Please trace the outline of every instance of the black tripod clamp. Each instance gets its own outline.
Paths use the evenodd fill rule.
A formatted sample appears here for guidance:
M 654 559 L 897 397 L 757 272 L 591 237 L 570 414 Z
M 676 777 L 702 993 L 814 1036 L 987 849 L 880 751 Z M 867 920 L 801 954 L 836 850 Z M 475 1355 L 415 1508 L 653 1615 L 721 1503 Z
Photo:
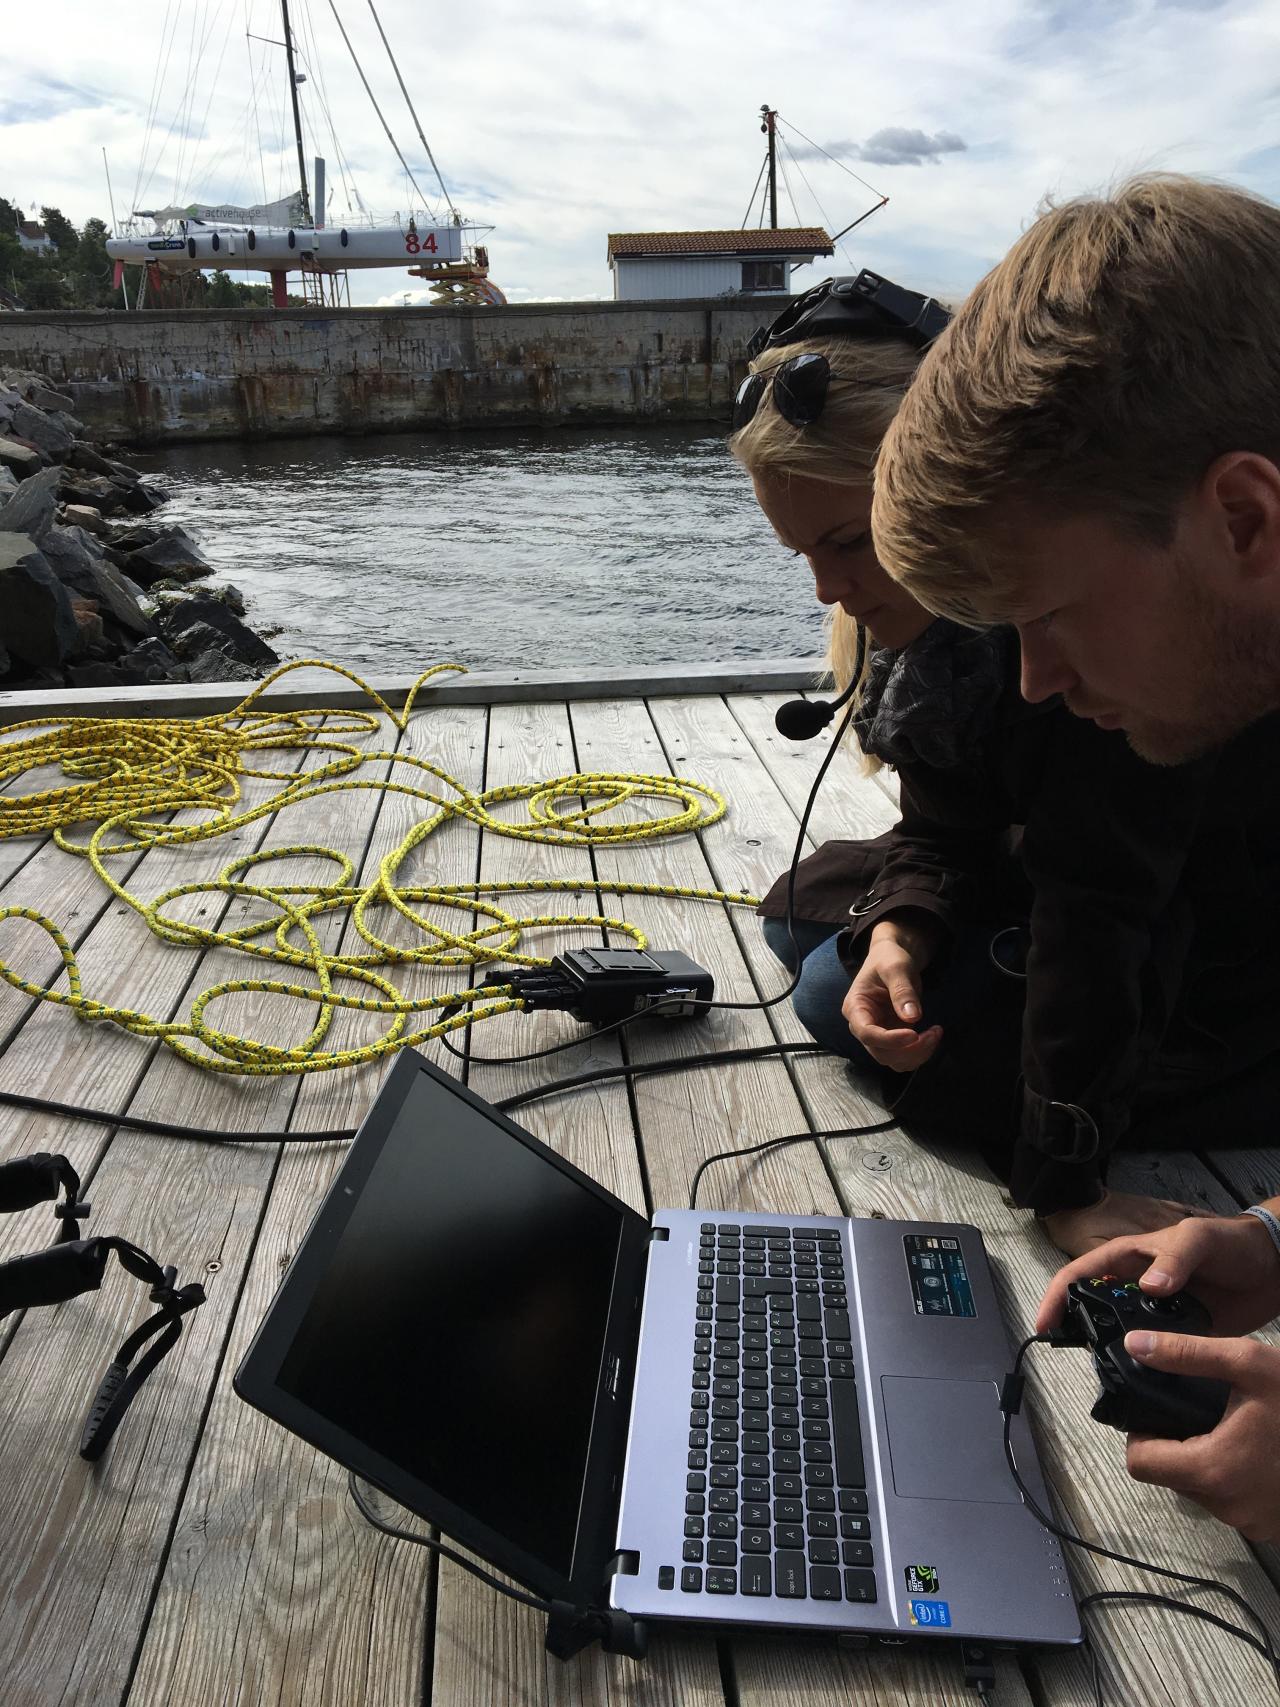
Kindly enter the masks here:
M 46 1249 L 0 1263 L 0 1318 L 16 1310 L 57 1304 L 101 1286 L 109 1256 L 114 1251 L 125 1270 L 151 1287 L 150 1300 L 160 1307 L 122 1343 L 99 1385 L 83 1429 L 79 1450 L 81 1457 L 94 1462 L 102 1455 L 139 1388 L 181 1336 L 181 1318 L 205 1301 L 204 1290 L 196 1283 L 178 1289 L 174 1267 L 161 1267 L 146 1251 L 117 1236 L 81 1239 L 79 1222 L 90 1212 L 90 1203 L 80 1200 L 80 1178 L 65 1156 L 40 1153 L 0 1165 L 0 1213 L 25 1209 L 66 1194 L 54 1211 L 62 1223 L 57 1240 Z M 154 1343 L 131 1369 L 131 1365 L 148 1340 L 157 1336 Z

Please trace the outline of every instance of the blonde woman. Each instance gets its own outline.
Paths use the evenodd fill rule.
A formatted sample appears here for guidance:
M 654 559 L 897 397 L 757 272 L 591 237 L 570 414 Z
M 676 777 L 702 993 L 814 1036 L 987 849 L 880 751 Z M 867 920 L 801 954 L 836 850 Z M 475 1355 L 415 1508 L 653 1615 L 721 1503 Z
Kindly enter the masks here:
M 1121 736 L 1072 717 L 1056 699 L 1033 707 L 1019 697 L 1017 640 L 1010 629 L 972 630 L 931 616 L 878 565 L 869 530 L 875 454 L 914 373 L 925 338 L 912 318 L 913 296 L 865 275 L 871 286 L 836 303 L 829 287 L 792 307 L 775 328 L 740 393 L 731 443 L 777 536 L 811 566 L 818 599 L 833 610 L 830 659 L 844 688 L 862 659 L 854 726 L 866 759 L 897 769 L 903 819 L 876 842 L 830 842 L 799 867 L 794 930 L 803 963 L 795 1010 L 815 1039 L 872 1075 L 909 1130 L 978 1147 L 1072 1256 L 1115 1236 L 1153 1232 L 1186 1216 L 1186 1206 L 1107 1190 L 1107 1156 L 1120 1140 L 1169 1147 L 1225 1136 L 1280 1087 L 1274 1054 L 1258 1067 L 1232 1058 L 1229 1027 L 1207 1035 L 1186 1010 L 1183 979 L 1208 953 L 1224 842 L 1243 851 L 1253 834 L 1247 802 L 1222 784 L 1223 759 L 1163 770 L 1139 761 Z M 767 941 L 791 965 L 783 878 L 762 905 Z M 1280 836 L 1256 852 L 1280 879 Z

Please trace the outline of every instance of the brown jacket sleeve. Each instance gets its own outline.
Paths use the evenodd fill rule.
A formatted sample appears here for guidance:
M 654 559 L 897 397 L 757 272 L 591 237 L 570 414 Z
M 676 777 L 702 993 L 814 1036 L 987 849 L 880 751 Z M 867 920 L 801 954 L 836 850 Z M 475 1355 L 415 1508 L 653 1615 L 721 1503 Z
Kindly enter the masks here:
M 851 905 L 871 887 L 894 840 L 894 829 L 870 839 L 829 840 L 800 861 L 796 869 L 795 919 L 843 925 L 849 921 Z M 782 872 L 759 903 L 758 912 L 765 917 L 786 918 L 790 870 Z

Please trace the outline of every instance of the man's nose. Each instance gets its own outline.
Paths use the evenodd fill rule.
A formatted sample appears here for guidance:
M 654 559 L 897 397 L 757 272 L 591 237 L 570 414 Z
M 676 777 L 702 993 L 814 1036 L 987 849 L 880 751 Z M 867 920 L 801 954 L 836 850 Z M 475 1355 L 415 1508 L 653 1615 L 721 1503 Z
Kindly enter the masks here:
M 1040 703 L 1056 694 L 1065 694 L 1079 679 L 1042 631 L 1033 625 L 1018 626 L 1021 653 L 1021 696 L 1029 703 Z

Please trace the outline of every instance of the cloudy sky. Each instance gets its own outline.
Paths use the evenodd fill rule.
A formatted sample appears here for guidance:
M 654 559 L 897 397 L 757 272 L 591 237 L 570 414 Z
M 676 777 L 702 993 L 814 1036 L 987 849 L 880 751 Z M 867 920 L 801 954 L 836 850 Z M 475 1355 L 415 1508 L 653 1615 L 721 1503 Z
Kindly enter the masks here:
M 493 275 L 513 299 L 608 297 L 607 232 L 741 226 L 764 151 L 757 110 L 765 100 L 780 111 L 793 155 L 782 154 L 800 223 L 848 224 L 878 199 L 850 171 L 891 200 L 846 240 L 835 271 L 867 266 L 941 294 L 961 295 L 1017 234 L 1041 197 L 1088 189 L 1135 169 L 1153 167 L 1218 175 L 1280 199 L 1280 4 L 1275 0 L 896 0 L 811 0 L 804 6 L 748 0 L 374 0 L 446 182 L 465 215 L 488 225 Z M 280 49 L 245 35 L 280 36 L 278 0 L 3 0 L 3 58 L 0 62 L 0 194 L 24 206 L 56 204 L 75 222 L 109 213 L 102 150 L 107 149 L 118 214 L 174 200 L 247 203 L 289 192 L 297 176 Z M 352 181 L 365 205 L 385 214 L 408 209 L 408 184 L 343 45 L 329 0 L 289 0 L 308 81 L 301 92 L 309 138 L 329 162 L 331 220 L 345 222 Z M 337 0 L 337 10 L 418 184 L 436 187 L 365 0 Z M 418 283 L 399 272 L 352 274 L 353 301 L 395 301 Z M 781 185 L 780 223 L 794 222 L 787 184 Z

